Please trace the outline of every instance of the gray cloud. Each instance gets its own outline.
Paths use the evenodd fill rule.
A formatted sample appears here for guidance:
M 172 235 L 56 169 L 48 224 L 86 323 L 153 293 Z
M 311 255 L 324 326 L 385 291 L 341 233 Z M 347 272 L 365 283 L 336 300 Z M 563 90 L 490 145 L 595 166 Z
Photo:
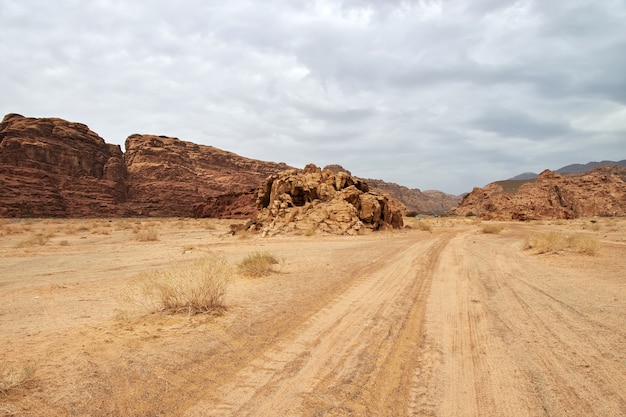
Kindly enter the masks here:
M 2 87 L 0 113 L 16 112 L 33 117 L 55 116 L 86 123 L 108 141 L 122 144 L 130 133 L 165 134 L 226 149 L 253 158 L 286 162 L 293 165 L 340 163 L 357 175 L 388 180 L 407 186 L 457 193 L 526 171 L 538 171 L 577 162 L 625 158 L 626 106 L 625 3 L 613 0 L 556 2 L 475 0 L 461 3 L 444 1 L 321 0 L 308 3 L 290 0 L 216 2 L 212 1 L 74 1 L 0 0 L 0 26 L 4 29 L 0 43 Z

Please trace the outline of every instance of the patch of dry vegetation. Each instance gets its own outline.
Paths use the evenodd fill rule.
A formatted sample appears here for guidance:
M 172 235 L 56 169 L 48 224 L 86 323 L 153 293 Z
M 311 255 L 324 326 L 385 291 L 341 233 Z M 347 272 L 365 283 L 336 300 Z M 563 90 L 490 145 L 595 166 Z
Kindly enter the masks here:
M 568 251 L 581 254 L 592 255 L 598 254 L 599 246 L 599 242 L 596 237 L 582 234 L 572 235 L 569 236 L 558 232 L 548 232 L 546 233 L 535 234 L 528 237 L 525 242 L 525 248 L 534 250 L 537 254 L 550 253 L 559 253 L 564 251 Z
M 419 229 L 417 230 L 432 232 L 432 225 L 429 221 L 425 220 L 420 220 L 415 223 L 415 228 Z
M 7 368 L 0 368 L 0 395 L 6 395 L 13 390 L 23 387 L 25 384 L 32 380 L 36 370 L 36 366 L 32 364 L 28 364 L 19 369 Z
M 158 241 L 158 231 L 154 227 L 150 226 L 145 228 L 135 229 L 135 239 L 141 242 Z
M 253 277 L 258 277 L 271 274 L 274 270 L 274 265 L 278 264 L 277 258 L 273 255 L 267 252 L 256 252 L 245 257 L 238 265 L 242 274 Z
M 190 315 L 212 313 L 219 313 L 225 309 L 224 299 L 227 285 L 233 274 L 232 269 L 222 257 L 214 255 L 202 259 L 189 262 L 176 262 L 165 268 L 143 272 L 138 276 L 136 281 L 139 293 L 135 295 L 136 301 L 154 311 L 177 313 L 181 312 Z
M 23 248 L 37 246 L 42 246 L 47 244 L 50 238 L 54 237 L 54 232 L 49 231 L 47 232 L 43 232 L 37 233 L 17 243 L 17 248 Z
M 484 234 L 499 234 L 503 229 L 504 228 L 500 225 L 494 224 L 483 224 L 481 228 L 481 232 Z

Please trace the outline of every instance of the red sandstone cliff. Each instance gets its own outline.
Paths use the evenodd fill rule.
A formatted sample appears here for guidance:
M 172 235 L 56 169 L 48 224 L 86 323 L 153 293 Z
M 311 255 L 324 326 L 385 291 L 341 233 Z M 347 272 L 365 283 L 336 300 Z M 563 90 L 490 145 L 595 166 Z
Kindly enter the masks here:
M 118 146 L 109 144 L 85 125 L 56 118 L 28 118 L 15 114 L 8 114 L 0 124 L 0 217 L 86 217 L 143 215 L 160 216 L 254 217 L 256 190 L 268 175 L 290 167 L 286 165 L 249 159 L 208 146 L 198 145 L 173 138 L 145 135 L 131 135 L 126 142 L 126 154 Z
M 451 210 L 451 214 L 464 215 L 475 215 L 486 220 L 570 219 L 585 216 L 626 216 L 626 169 L 617 167 L 600 167 L 579 175 L 564 176 L 545 169 L 535 180 L 520 181 L 514 185 L 512 181 L 492 183 L 483 188 L 476 188 L 464 197 L 457 207 Z
M 126 149 L 125 160 L 128 172 L 129 204 L 133 211 L 141 215 L 160 216 L 183 216 L 243 218 L 255 216 L 256 210 L 254 203 L 256 190 L 263 182 L 268 175 L 289 168 L 287 165 L 260 161 L 247 158 L 209 146 L 199 145 L 169 137 L 135 134 L 127 138 L 125 145 Z
M 121 149 L 117 146 L 108 144 L 85 125 L 54 118 L 33 119 L 9 113 L 0 124 L 0 216 L 10 217 L 47 216 L 65 217 L 78 216 L 113 216 L 126 214 L 124 208 L 119 205 L 127 199 L 126 170 Z

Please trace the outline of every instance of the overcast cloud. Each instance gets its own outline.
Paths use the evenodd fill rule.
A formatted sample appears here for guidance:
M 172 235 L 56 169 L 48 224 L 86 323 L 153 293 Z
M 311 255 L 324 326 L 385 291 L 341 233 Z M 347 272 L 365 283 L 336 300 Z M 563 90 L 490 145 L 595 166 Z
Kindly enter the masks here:
M 269 0 L 264 1 L 66 0 L 0 0 L 0 80 L 0 113 L 18 113 L 31 117 L 59 117 L 86 124 L 108 142 L 122 144 L 133 133 L 161 134 L 220 148 L 251 158 L 286 163 L 300 168 L 311 161 L 320 166 L 338 162 L 358 176 L 392 181 L 411 188 L 436 189 L 455 194 L 524 172 L 607 159 L 626 159 L 626 4 L 625 0 L 511 1 L 480 0 L 454 1 L 349 0 L 323 1 Z

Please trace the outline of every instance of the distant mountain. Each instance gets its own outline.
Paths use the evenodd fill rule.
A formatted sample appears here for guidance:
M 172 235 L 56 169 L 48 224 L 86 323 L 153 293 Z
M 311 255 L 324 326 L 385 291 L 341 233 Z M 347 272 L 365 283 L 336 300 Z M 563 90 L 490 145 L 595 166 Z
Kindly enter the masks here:
M 599 166 L 613 166 L 626 167 L 626 160 L 616 161 L 610 161 L 607 160 L 599 162 L 591 162 L 584 164 L 573 164 L 565 166 L 554 171 L 555 172 L 561 174 L 582 173 L 590 170 Z M 528 180 L 537 178 L 538 174 L 531 172 L 525 172 L 507 180 Z
M 611 166 L 616 165 L 620 167 L 626 167 L 626 160 L 616 161 L 605 161 L 598 162 L 590 162 L 586 164 L 576 164 L 568 165 L 555 171 L 560 174 L 576 173 L 585 172 L 599 166 Z
M 537 178 L 538 174 L 537 173 L 529 172 L 525 172 L 523 173 L 518 175 L 514 177 L 507 179 L 510 180 L 528 180 Z

